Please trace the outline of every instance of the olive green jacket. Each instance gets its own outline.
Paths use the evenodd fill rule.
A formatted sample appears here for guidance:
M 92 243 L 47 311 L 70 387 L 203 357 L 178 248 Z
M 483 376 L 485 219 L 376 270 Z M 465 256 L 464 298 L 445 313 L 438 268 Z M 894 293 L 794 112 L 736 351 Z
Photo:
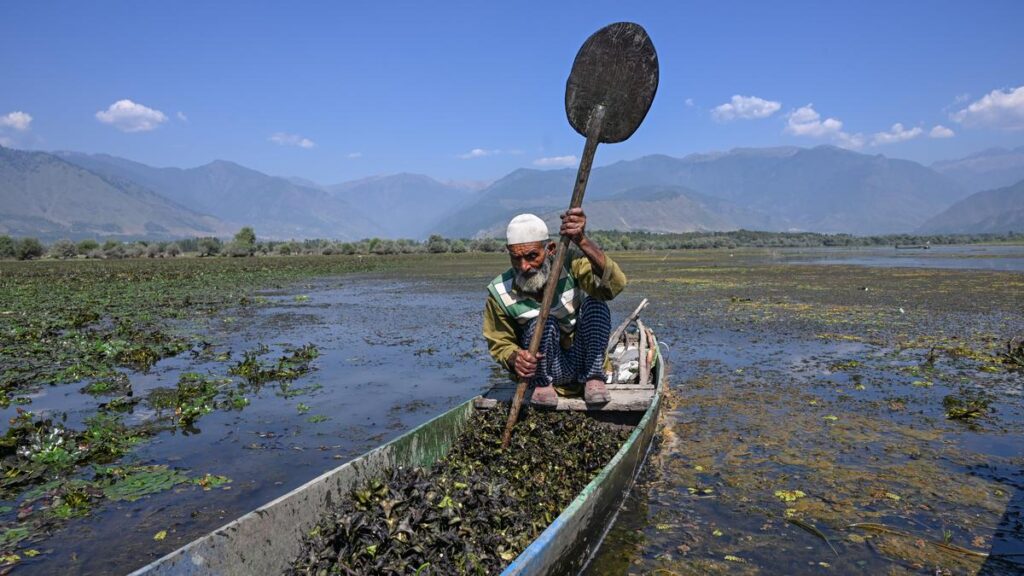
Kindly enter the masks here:
M 513 355 L 519 348 L 519 335 L 524 326 L 517 319 L 510 316 L 503 305 L 497 300 L 493 292 L 489 292 L 483 315 L 483 335 L 488 343 L 490 355 L 510 372 L 515 372 L 509 362 Z M 570 263 L 569 272 L 575 280 L 576 287 L 591 297 L 601 301 L 609 301 L 619 294 L 627 284 L 626 277 L 618 265 L 606 253 L 603 275 L 597 278 L 593 273 L 590 261 L 585 257 L 577 257 Z M 563 332 L 560 343 L 563 349 L 568 349 L 572 342 L 573 332 Z M 492 283 L 500 280 L 507 272 L 496 278 Z

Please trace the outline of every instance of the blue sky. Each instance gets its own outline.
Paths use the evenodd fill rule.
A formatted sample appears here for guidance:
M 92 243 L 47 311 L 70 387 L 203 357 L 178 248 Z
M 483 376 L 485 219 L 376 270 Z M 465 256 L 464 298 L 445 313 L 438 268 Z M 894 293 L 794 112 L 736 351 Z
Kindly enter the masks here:
M 334 183 L 375 174 L 416 171 L 441 179 L 492 180 L 516 168 L 572 165 L 584 142 L 566 123 L 563 106 L 565 81 L 577 49 L 590 33 L 614 21 L 633 20 L 647 28 L 659 53 L 662 83 L 646 122 L 628 142 L 599 147 L 596 166 L 659 152 L 675 156 L 741 147 L 836 144 L 867 153 L 929 162 L 967 155 L 992 146 L 1024 146 L 1024 1 L 950 2 L 643 2 L 398 3 L 390 2 L 4 2 L 0 39 L 0 144 L 22 148 L 110 153 L 153 165 L 191 167 L 224 158 L 269 173 Z

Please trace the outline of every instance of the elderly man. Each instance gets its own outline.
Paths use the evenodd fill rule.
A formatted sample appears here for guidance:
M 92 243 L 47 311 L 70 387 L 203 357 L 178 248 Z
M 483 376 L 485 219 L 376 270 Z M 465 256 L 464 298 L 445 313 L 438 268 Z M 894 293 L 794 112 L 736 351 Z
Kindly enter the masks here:
M 610 314 L 606 301 L 613 299 L 625 287 L 626 279 L 619 266 L 585 235 L 586 216 L 581 208 L 574 208 L 562 215 L 560 234 L 569 237 L 583 255 L 567 262 L 560 275 L 551 311 L 545 326 L 540 349 L 535 356 L 528 351 L 529 343 L 535 330 L 544 288 L 553 265 L 556 243 L 550 240 L 546 224 L 534 214 L 521 214 L 512 219 L 507 228 L 507 249 L 513 266 L 488 284 L 489 296 L 484 310 L 483 333 L 488 343 L 491 356 L 519 379 L 528 378 L 533 387 L 532 404 L 554 408 L 558 402 L 558 389 L 565 393 L 578 392 L 581 385 L 586 403 L 605 403 L 610 399 L 605 384 L 605 350 L 610 333 Z

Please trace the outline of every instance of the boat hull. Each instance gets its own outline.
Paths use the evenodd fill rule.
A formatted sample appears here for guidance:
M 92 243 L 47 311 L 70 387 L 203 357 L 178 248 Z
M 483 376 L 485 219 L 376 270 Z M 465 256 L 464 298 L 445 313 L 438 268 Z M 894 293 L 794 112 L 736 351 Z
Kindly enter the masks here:
M 130 576 L 199 575 L 250 576 L 254 574 L 282 574 L 301 551 L 303 537 L 332 506 L 334 502 L 347 498 L 357 485 L 382 476 L 390 469 L 400 466 L 428 466 L 446 454 L 474 411 L 471 399 L 392 441 L 324 474 L 248 514 L 134 572 Z
M 605 467 L 542 533 L 502 572 L 503 576 L 575 574 L 583 569 L 596 552 L 639 473 L 649 451 L 656 428 L 661 403 L 664 378 L 664 362 L 659 359 L 655 368 L 656 391 L 649 408 L 619 451 Z
M 348 497 L 352 489 L 397 467 L 428 466 L 446 454 L 476 409 L 472 399 L 353 461 L 332 470 L 246 515 L 132 573 L 131 576 L 164 576 L 281 574 L 302 551 L 302 539 L 335 502 Z M 651 444 L 665 384 L 663 359 L 657 353 L 653 370 L 654 396 L 630 436 L 613 458 L 541 535 L 502 572 L 507 575 L 570 574 L 579 572 L 596 551 L 641 468 Z M 593 416 L 604 419 L 613 414 L 597 411 Z

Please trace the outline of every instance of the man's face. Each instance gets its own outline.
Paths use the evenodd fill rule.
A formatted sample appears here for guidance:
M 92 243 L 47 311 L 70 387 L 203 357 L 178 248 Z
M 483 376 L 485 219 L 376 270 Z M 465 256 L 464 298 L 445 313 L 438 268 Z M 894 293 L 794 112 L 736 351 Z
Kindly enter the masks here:
M 550 245 L 546 247 L 542 241 L 533 243 L 519 244 L 507 246 L 512 266 L 515 272 L 515 284 L 517 288 L 526 292 L 535 293 L 540 292 L 547 280 L 547 273 L 550 269 Z

